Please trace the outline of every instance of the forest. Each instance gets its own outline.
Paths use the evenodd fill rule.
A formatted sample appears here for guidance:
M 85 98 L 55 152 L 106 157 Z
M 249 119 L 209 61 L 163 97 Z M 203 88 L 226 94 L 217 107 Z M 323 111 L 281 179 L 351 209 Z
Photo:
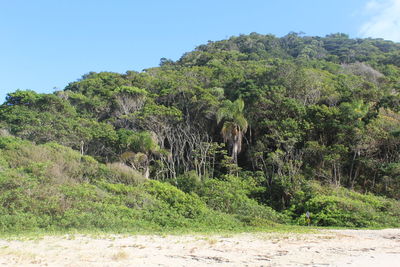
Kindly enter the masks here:
M 200 45 L 177 60 L 161 58 L 159 66 L 140 71 L 87 73 L 61 90 L 50 94 L 37 93 L 31 90 L 18 90 L 8 94 L 0 109 L 0 232 L 44 229 L 101 229 L 119 231 L 174 229 L 210 230 L 263 229 L 280 224 L 351 227 L 400 227 L 400 44 L 382 39 L 353 39 L 341 33 L 317 37 L 292 32 L 282 37 L 253 33 Z M 306 218 L 306 211 L 310 214 L 310 223 Z

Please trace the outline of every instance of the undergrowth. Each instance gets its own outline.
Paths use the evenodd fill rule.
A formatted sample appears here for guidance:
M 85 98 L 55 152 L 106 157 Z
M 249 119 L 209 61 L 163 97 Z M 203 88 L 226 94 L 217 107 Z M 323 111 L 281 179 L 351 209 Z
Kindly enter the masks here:
M 72 233 L 77 232 L 124 233 L 209 233 L 267 231 L 307 231 L 311 228 L 304 228 L 293 225 L 307 225 L 305 214 L 308 210 L 311 217 L 310 224 L 314 226 L 373 227 L 395 227 L 400 225 L 400 205 L 397 201 L 366 194 L 361 194 L 341 188 L 322 187 L 318 184 L 308 184 L 293 198 L 291 207 L 283 212 L 278 212 L 250 197 L 257 189 L 257 184 L 249 178 L 227 175 L 217 178 L 210 178 L 198 183 L 185 184 L 184 191 L 169 183 L 142 178 L 139 173 L 118 164 L 105 165 L 88 156 L 84 156 L 69 148 L 53 143 L 38 145 L 12 137 L 0 137 L 0 230 L 1 234 L 36 233 Z

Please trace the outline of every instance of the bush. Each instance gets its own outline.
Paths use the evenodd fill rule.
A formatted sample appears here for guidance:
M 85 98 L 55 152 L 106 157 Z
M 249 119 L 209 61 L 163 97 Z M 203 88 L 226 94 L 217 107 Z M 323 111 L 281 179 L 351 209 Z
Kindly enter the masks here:
M 177 177 L 176 182 L 177 187 L 181 190 L 187 193 L 193 192 L 197 192 L 201 189 L 202 185 L 202 183 L 201 179 L 197 174 L 195 171 L 190 171 L 183 174 L 182 174 Z M 170 183 L 175 184 L 174 181 Z
M 163 183 L 156 181 L 151 180 L 146 183 L 143 186 L 146 192 L 153 196 L 157 199 L 160 200 L 168 205 L 168 209 L 174 210 L 177 214 L 186 218 L 195 218 L 205 214 L 207 210 L 205 203 L 195 194 L 191 194 L 185 193 L 173 186 L 167 183 Z
M 137 185 L 144 182 L 146 179 L 144 176 L 137 171 L 126 165 L 123 163 L 117 162 L 115 163 L 107 164 L 108 169 L 111 171 L 107 173 L 107 180 L 111 182 L 118 183 Z
M 310 187 L 308 192 L 302 194 L 304 203 L 297 201 L 291 208 L 292 215 L 299 224 L 306 224 L 305 212 L 309 210 L 311 217 L 311 222 L 313 225 L 324 226 L 362 227 L 398 227 L 400 224 L 400 203 L 396 201 L 368 194 L 361 194 L 344 188 L 322 187 L 314 184 Z
M 215 230 L 244 229 L 248 227 L 267 227 L 280 222 L 287 222 L 287 217 L 260 203 L 250 197 L 260 193 L 261 178 L 252 176 L 244 173 L 242 177 L 227 175 L 217 179 L 206 179 L 202 183 L 194 172 L 189 172 L 177 178 L 178 184 L 183 191 L 168 183 L 145 179 L 139 174 L 126 166 L 118 164 L 105 165 L 88 156 L 84 156 L 68 148 L 52 143 L 37 145 L 12 137 L 0 137 L 0 231 L 5 232 L 25 231 L 39 229 L 100 229 L 116 231 L 155 230 L 170 229 Z M 370 195 L 364 195 L 345 189 L 322 186 L 317 183 L 305 183 L 300 191 L 296 192 L 292 200 L 293 205 L 287 213 L 299 224 L 305 224 L 304 213 L 309 210 L 313 224 L 324 226 L 371 227 L 380 226 L 400 226 L 400 202 Z
M 91 157 L 81 155 L 75 151 L 53 143 L 37 146 L 14 137 L 0 137 L 0 231 L 5 232 L 25 231 L 39 229 L 102 229 L 115 231 L 130 230 L 155 230 L 180 228 L 191 229 L 236 229 L 243 226 L 237 219 L 230 215 L 210 210 L 199 196 L 194 193 L 186 193 L 169 184 L 145 179 L 139 174 L 130 168 L 116 164 L 103 165 L 99 163 Z
M 262 220 L 269 224 L 272 222 L 281 222 L 286 221 L 286 217 L 278 213 L 271 208 L 260 204 L 255 200 L 248 197 L 256 188 L 253 184 L 246 181 L 235 176 L 227 175 L 229 176 L 224 176 L 224 180 L 212 179 L 207 179 L 200 194 L 209 207 L 217 211 L 235 215 L 242 221 L 249 224 L 255 224 L 252 222 L 256 220 L 258 225 Z

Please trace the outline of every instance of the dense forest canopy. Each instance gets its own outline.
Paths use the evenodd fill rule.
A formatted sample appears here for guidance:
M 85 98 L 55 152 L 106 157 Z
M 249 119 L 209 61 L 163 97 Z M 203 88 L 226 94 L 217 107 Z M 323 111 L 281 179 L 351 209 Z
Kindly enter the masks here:
M 186 53 L 178 60 L 161 59 L 160 66 L 147 69 L 141 72 L 128 71 L 124 74 L 106 72 L 85 74 L 80 80 L 70 83 L 64 90 L 49 94 L 40 94 L 29 90 L 10 93 L 0 108 L 0 128 L 4 136 L 8 134 L 40 144 L 54 142 L 78 151 L 82 155 L 88 155 L 109 166 L 119 164 L 146 178 L 167 182 L 186 192 L 203 196 L 207 204 L 216 202 L 204 191 L 211 190 L 206 184 L 232 181 L 240 178 L 243 184 L 250 183 L 258 190 L 248 190 L 247 195 L 261 205 L 267 205 L 295 219 L 322 201 L 315 193 L 316 184 L 350 189 L 360 193 L 370 193 L 400 200 L 400 44 L 380 39 L 353 39 L 341 33 L 318 37 L 290 33 L 283 37 L 252 33 L 198 46 L 194 51 Z M 346 205 L 336 195 L 324 200 Z M 344 223 L 321 220 L 321 224 L 339 225 Z

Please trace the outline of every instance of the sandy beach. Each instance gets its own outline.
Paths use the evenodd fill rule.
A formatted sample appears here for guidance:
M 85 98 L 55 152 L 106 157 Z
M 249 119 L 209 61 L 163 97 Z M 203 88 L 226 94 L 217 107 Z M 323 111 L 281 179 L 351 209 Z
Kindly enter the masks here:
M 385 230 L 324 230 L 314 234 L 268 233 L 261 233 L 226 235 L 182 235 L 178 236 L 170 235 L 166 236 L 146 235 L 110 235 L 98 237 L 82 235 L 48 236 L 39 239 L 23 241 L 19 240 L 0 240 L 0 266 L 7 266 L 152 266 L 302 266 L 400 266 L 400 229 L 387 229 Z

